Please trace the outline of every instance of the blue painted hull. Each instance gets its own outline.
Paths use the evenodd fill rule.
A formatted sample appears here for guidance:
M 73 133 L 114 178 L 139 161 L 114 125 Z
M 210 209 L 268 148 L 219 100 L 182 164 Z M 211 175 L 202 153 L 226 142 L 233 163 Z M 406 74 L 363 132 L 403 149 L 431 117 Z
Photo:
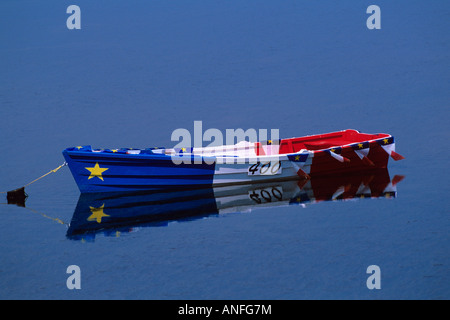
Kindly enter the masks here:
M 212 186 L 215 168 L 215 164 L 175 164 L 172 160 L 171 156 L 166 155 L 148 154 L 124 154 L 97 152 L 87 152 L 67 149 L 63 151 L 64 157 L 79 188 L 81 193 L 114 192 L 120 192 L 144 190 L 155 190 L 171 188 L 196 187 L 208 187 Z

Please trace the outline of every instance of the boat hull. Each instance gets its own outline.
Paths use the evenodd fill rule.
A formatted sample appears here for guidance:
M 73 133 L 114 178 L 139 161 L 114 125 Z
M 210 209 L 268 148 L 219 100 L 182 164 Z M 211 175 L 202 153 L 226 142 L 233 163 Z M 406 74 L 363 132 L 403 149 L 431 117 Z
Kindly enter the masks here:
M 212 186 L 214 171 L 214 164 L 175 164 L 169 157 L 163 155 L 159 156 L 99 153 L 78 151 L 69 151 L 65 150 L 63 154 L 75 180 L 79 188 L 81 193 L 151 190 L 156 190 L 164 188 L 174 188 L 187 186 L 196 187 L 205 187 Z M 97 170 L 88 168 L 98 168 Z
M 157 153 L 147 149 L 141 150 L 94 150 L 89 146 L 64 149 L 63 154 L 81 193 L 119 192 L 185 188 L 199 188 L 240 184 L 260 183 L 298 179 L 306 179 L 317 176 L 385 168 L 387 167 L 389 156 L 397 155 L 394 150 L 395 146 L 393 137 L 386 134 L 371 135 L 361 134 L 360 140 L 354 139 L 345 145 L 333 146 L 338 140 L 330 138 L 326 135 L 281 140 L 279 150 L 290 148 L 288 153 L 276 154 L 265 154 L 264 150 L 270 150 L 259 142 L 251 144 L 253 154 L 245 158 L 239 154 L 235 157 L 196 153 L 174 153 L 174 149 L 170 149 L 171 154 L 164 152 Z M 357 135 L 354 130 L 343 131 L 346 135 Z M 302 149 L 306 146 L 314 150 Z M 360 141 L 369 137 L 374 139 Z M 294 147 L 296 143 L 301 146 Z

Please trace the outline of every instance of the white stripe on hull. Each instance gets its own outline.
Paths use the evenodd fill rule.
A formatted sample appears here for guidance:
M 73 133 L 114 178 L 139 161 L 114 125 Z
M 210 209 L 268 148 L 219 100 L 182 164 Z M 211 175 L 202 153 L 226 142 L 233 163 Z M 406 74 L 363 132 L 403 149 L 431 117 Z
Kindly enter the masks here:
M 309 174 L 311 166 L 312 159 L 308 158 L 305 164 L 298 162 L 294 164 L 288 160 L 281 160 L 281 172 L 278 174 L 267 174 L 255 175 L 249 174 L 249 168 L 253 165 L 252 163 L 240 164 L 216 164 L 213 181 L 213 185 L 229 184 L 234 183 L 253 183 L 281 180 L 294 179 L 298 177 L 297 173 L 298 171 L 297 166 L 300 164 L 303 171 Z

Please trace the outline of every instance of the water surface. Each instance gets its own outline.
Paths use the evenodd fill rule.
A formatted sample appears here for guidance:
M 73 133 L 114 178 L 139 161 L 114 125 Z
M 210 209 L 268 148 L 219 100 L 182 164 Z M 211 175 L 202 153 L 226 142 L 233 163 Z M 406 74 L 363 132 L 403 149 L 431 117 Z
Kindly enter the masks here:
M 66 236 L 79 200 L 79 191 L 67 167 L 28 187 L 26 207 L 0 205 L 0 299 L 408 299 L 446 299 L 450 298 L 449 255 L 448 157 L 445 148 L 448 143 L 449 95 L 449 4 L 445 1 L 377 2 L 382 11 L 382 29 L 369 31 L 366 26 L 368 2 L 248 1 L 131 1 L 125 2 L 77 1 L 82 13 L 82 30 L 67 30 L 66 25 L 68 1 L 2 1 L 0 5 L 0 133 L 0 191 L 6 191 L 23 185 L 63 163 L 61 151 L 68 146 L 89 145 L 98 148 L 173 146 L 170 133 L 177 128 L 192 130 L 194 121 L 202 120 L 204 129 L 279 128 L 281 138 L 328 132 L 350 128 L 370 133 L 386 132 L 395 136 L 397 149 L 407 160 L 389 163 L 389 174 L 406 176 L 397 186 L 397 197 L 343 201 L 330 201 L 309 205 L 274 206 L 264 209 L 215 215 L 154 226 L 137 227 L 131 232 L 96 233 L 94 239 L 76 239 Z M 75 264 L 81 268 L 81 291 L 66 288 L 67 266 Z M 377 264 L 381 271 L 381 290 L 368 290 L 366 268 Z

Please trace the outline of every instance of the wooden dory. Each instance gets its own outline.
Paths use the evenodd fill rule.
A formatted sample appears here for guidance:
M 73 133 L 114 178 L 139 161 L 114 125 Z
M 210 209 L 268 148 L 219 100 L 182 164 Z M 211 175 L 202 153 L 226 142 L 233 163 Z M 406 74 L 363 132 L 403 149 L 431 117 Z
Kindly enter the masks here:
M 138 191 L 170 188 L 205 187 L 278 181 L 349 172 L 373 169 L 386 168 L 390 157 L 397 161 L 404 158 L 395 151 L 394 137 L 389 134 L 368 134 L 349 129 L 332 133 L 252 143 L 245 140 L 236 144 L 215 147 L 193 148 L 99 149 L 93 149 L 89 145 L 64 149 L 63 154 L 81 193 Z

